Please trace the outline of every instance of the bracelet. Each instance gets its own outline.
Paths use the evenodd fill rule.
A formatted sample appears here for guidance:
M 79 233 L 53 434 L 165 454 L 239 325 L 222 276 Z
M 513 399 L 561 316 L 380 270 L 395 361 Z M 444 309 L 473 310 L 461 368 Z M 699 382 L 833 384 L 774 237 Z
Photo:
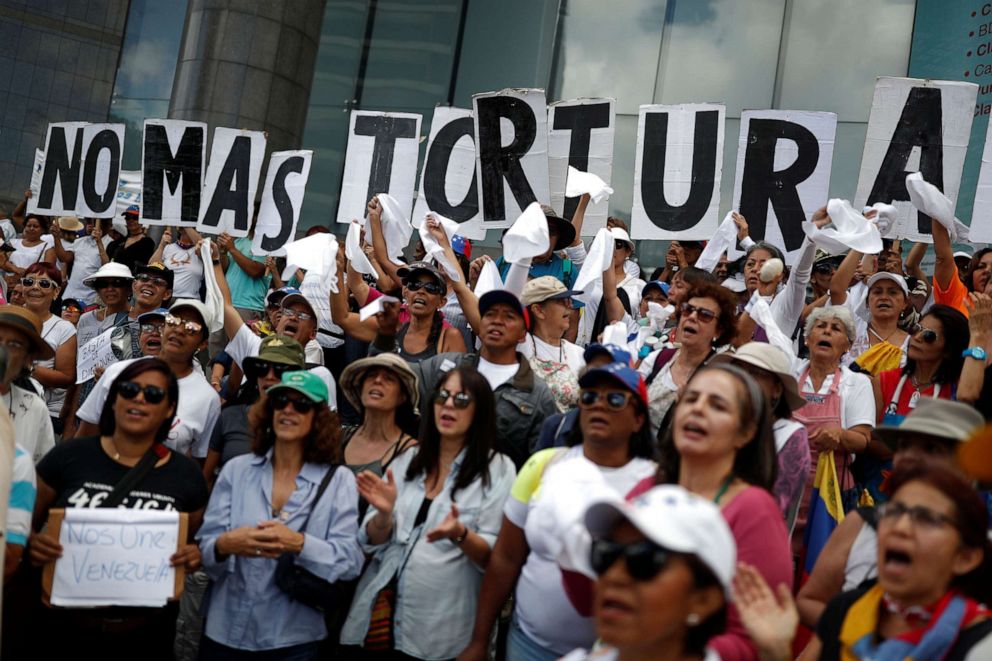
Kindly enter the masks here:
M 463 531 L 461 535 L 457 536 L 452 540 L 456 546 L 460 546 L 466 539 L 469 532 L 467 525 L 463 524 Z

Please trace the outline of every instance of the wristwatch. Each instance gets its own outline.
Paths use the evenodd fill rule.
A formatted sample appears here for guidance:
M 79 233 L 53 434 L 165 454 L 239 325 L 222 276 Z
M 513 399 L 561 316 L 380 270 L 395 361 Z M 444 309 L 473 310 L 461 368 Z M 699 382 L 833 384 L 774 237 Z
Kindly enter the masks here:
M 463 529 L 463 533 L 452 540 L 456 546 L 460 546 L 464 541 L 468 535 L 469 531 L 468 527 L 463 524 L 464 528 Z
M 983 347 L 970 347 L 962 352 L 962 358 L 972 358 L 979 361 L 985 361 L 987 358 L 987 353 Z

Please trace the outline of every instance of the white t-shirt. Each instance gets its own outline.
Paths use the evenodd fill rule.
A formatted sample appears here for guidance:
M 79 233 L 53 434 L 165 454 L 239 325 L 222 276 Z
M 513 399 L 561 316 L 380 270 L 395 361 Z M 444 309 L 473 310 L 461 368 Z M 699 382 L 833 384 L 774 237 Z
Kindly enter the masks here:
M 306 273 L 299 287 L 300 291 L 307 300 L 316 313 L 319 329 L 338 335 L 343 337 L 343 330 L 331 321 L 330 306 L 330 286 L 327 276 L 315 274 L 312 270 Z M 332 349 L 342 345 L 345 340 L 318 332 L 316 339 L 320 346 Z M 307 362 L 318 362 L 311 359 L 309 353 L 309 342 L 306 348 L 308 352 Z
M 253 333 L 247 325 L 242 325 L 234 337 L 225 348 L 226 352 L 239 367 L 243 367 L 243 362 L 245 358 L 257 356 L 261 347 L 262 339 Z M 333 377 L 328 369 L 321 364 L 307 370 L 323 379 L 328 389 L 328 407 L 332 410 L 336 410 L 336 385 Z M 304 358 L 309 361 L 309 357 Z M 307 351 L 305 347 L 305 356 Z
M 514 363 L 505 365 L 493 363 L 480 356 L 478 366 L 478 370 L 487 380 L 494 392 L 501 385 L 511 380 L 516 374 L 519 369 L 519 363 Z
M 199 294 L 204 272 L 203 265 L 195 247 L 182 248 L 176 243 L 171 243 L 164 248 L 162 256 L 164 265 L 174 272 L 173 297 L 180 298 L 199 299 Z
M 10 412 L 15 432 L 15 440 L 32 458 L 36 464 L 54 446 L 54 433 L 47 406 L 43 398 L 33 392 L 24 389 L 16 385 L 11 385 L 8 395 L 0 395 L 0 399 Z
M 100 267 L 102 263 L 96 241 L 91 235 L 78 238 L 73 243 L 63 242 L 63 247 L 74 253 L 71 272 L 62 298 L 79 298 L 89 304 L 95 302 L 97 291 L 83 284 L 83 279 L 93 275 Z M 104 236 L 101 240 L 105 248 L 111 241 L 110 236 Z
M 876 417 L 876 406 L 871 381 L 866 375 L 853 372 L 846 367 L 840 366 L 841 380 L 838 388 L 838 392 L 842 400 L 841 415 L 841 427 L 848 429 L 854 426 L 866 424 L 874 429 Z M 794 364 L 793 375 L 799 380 L 809 364 L 809 360 L 800 360 Z M 824 395 L 828 393 L 833 381 L 832 373 L 825 378 L 817 394 Z M 812 380 L 808 377 L 804 381 L 799 383 L 800 392 L 813 392 Z
M 55 351 L 68 340 L 76 335 L 76 328 L 69 322 L 53 315 L 42 326 L 42 338 Z M 50 415 L 56 417 L 60 415 L 67 389 L 45 387 L 45 399 Z M 48 368 L 54 369 L 55 357 L 42 361 L 36 361 L 36 365 Z
M 572 372 L 577 376 L 585 365 L 584 350 L 577 345 L 563 339 L 560 346 L 554 346 L 527 332 L 525 341 L 519 344 L 517 350 L 528 359 L 536 356 L 540 360 L 563 362 L 568 365 Z
M 44 252 L 53 247 L 53 241 L 50 235 L 43 235 L 39 244 L 35 246 L 28 247 L 23 244 L 23 239 L 17 238 L 10 241 L 11 245 L 15 247 L 15 251 L 9 254 L 9 261 L 16 266 L 22 268 L 26 268 L 39 261 L 44 257 Z
M 9 242 L 16 238 L 17 232 L 11 220 L 7 218 L 0 219 L 0 231 L 2 231 L 4 241 Z
M 560 661 L 617 661 L 619 658 L 619 651 L 612 647 L 604 646 L 588 651 L 584 649 L 577 649 L 560 659 Z M 721 661 L 721 657 L 713 650 L 706 648 L 705 655 L 703 661 Z
M 206 457 L 210 439 L 221 410 L 220 398 L 199 369 L 194 368 L 190 374 L 178 380 L 179 398 L 173 423 L 165 444 L 174 451 L 198 458 Z M 101 378 L 96 383 L 92 392 L 76 413 L 80 420 L 94 424 L 98 424 L 111 385 L 127 365 L 144 358 L 139 358 L 118 362 L 108 366 Z

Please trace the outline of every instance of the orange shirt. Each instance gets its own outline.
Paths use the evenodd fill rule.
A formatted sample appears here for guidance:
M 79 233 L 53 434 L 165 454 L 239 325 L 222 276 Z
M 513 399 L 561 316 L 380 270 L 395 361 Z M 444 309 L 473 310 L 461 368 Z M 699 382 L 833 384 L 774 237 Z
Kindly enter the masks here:
M 953 276 L 947 290 L 941 289 L 935 277 L 933 279 L 933 299 L 935 304 L 942 304 L 955 308 L 967 317 L 969 316 L 969 311 L 965 304 L 969 292 L 963 282 L 957 276 Z

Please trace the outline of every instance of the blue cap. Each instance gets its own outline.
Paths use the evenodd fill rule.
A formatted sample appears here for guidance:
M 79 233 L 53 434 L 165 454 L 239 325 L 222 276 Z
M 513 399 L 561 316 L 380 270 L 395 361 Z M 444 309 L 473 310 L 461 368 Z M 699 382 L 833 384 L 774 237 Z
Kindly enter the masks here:
M 301 294 L 300 290 L 294 287 L 286 286 L 269 292 L 266 298 L 266 304 L 278 305 L 287 295 L 294 294 Z
M 142 314 L 137 317 L 137 321 L 140 323 L 153 318 L 160 318 L 164 319 L 166 315 L 170 314 L 169 309 L 162 307 L 156 309 Z
M 128 215 L 140 215 L 140 207 L 137 205 L 131 205 L 124 211 L 123 215 L 127 216 Z
M 647 291 L 648 287 L 655 287 L 661 290 L 662 293 L 667 297 L 669 293 L 670 287 L 669 283 L 664 282 L 659 280 L 653 280 L 646 283 L 642 289 L 642 294 Z
M 507 290 L 497 289 L 485 293 L 480 298 L 478 304 L 479 314 L 483 315 L 494 305 L 502 303 L 508 305 L 512 308 L 522 317 L 526 320 L 527 316 L 520 300 L 515 294 Z
M 646 408 L 648 401 L 647 388 L 641 374 L 627 364 L 617 362 L 588 370 L 579 380 L 579 385 L 584 388 L 592 386 L 604 379 L 609 379 L 622 386 L 636 396 Z
M 592 343 L 587 346 L 584 352 L 584 359 L 587 363 L 599 355 L 606 355 L 610 357 L 612 362 L 630 365 L 632 357 L 629 351 L 617 345 L 613 344 Z

